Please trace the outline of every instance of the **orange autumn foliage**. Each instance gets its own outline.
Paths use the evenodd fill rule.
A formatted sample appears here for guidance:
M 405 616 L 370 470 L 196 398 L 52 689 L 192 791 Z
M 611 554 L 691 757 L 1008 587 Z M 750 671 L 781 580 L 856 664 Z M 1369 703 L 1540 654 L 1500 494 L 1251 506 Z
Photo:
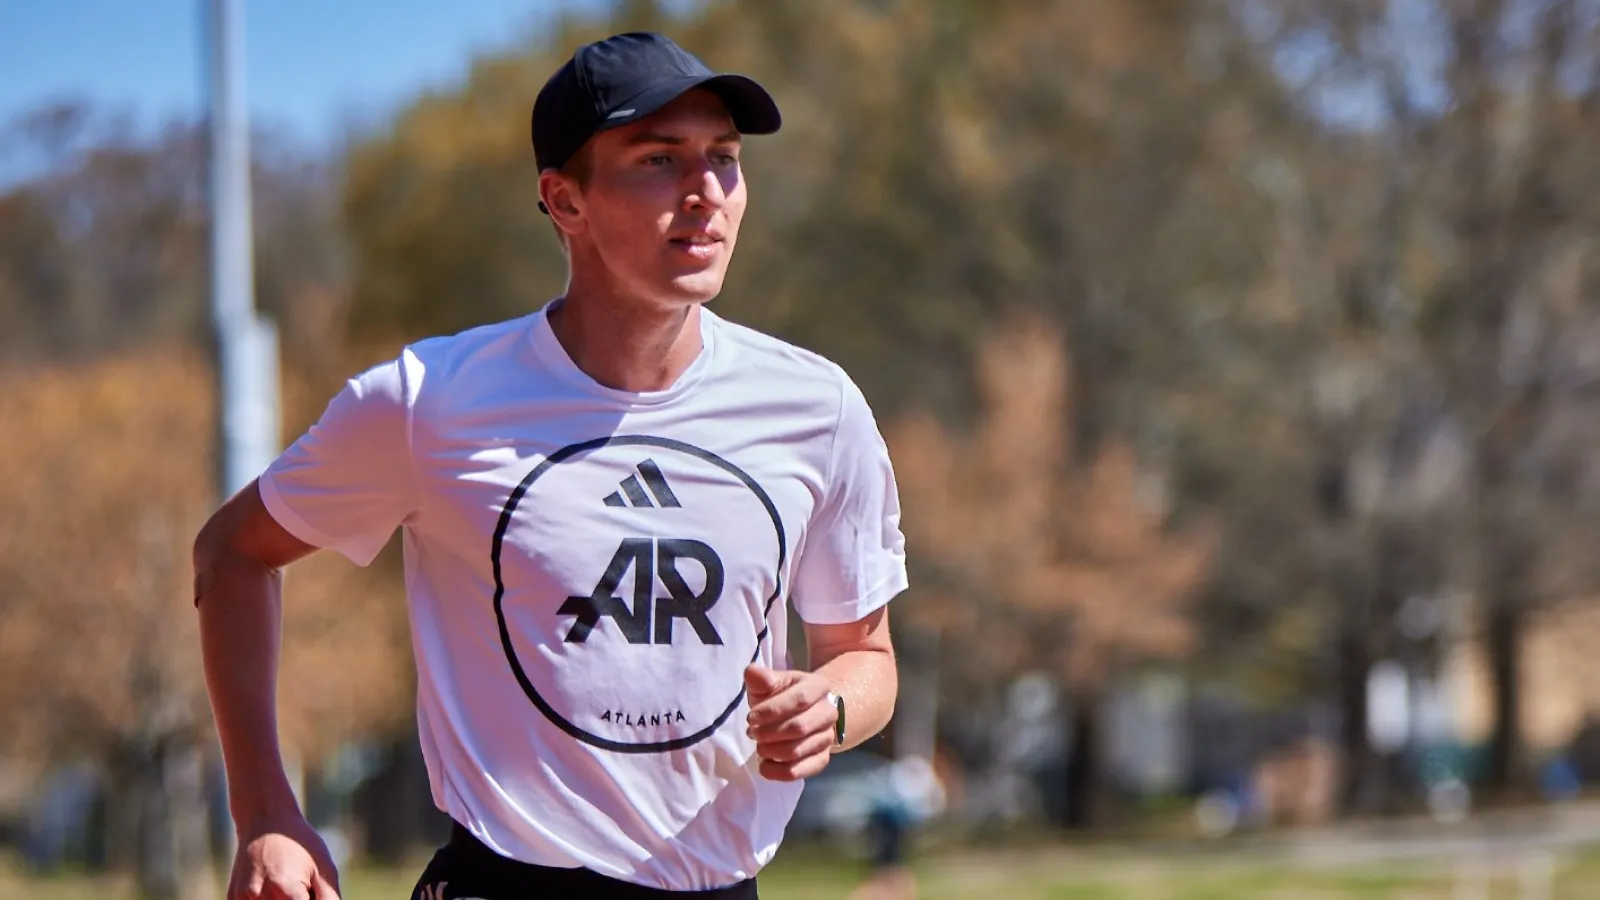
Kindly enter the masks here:
M 1142 499 L 1141 474 L 1131 447 L 1111 441 L 1089 460 L 1075 459 L 1071 447 L 1071 385 L 1064 341 L 1057 332 L 1034 322 L 1011 326 L 984 346 L 979 369 L 985 414 L 972 435 L 960 437 L 928 414 L 910 414 L 887 429 L 902 491 L 908 540 L 925 572 L 927 589 L 915 604 L 921 625 L 980 639 L 969 642 L 1003 670 L 1045 667 L 1076 687 L 1099 687 L 1117 667 L 1139 660 L 1176 657 L 1190 649 L 1194 632 L 1187 605 L 1204 579 L 1214 543 L 1208 528 L 1173 535 L 1161 514 Z
M 0 753 L 29 756 L 92 754 L 125 736 L 155 730 L 203 727 L 208 718 L 191 590 L 190 548 L 195 534 L 214 505 L 214 397 L 210 367 L 199 353 L 172 350 L 12 375 L 0 388 L 0 614 L 0 717 L 13 725 L 0 740 Z M 323 753 L 343 740 L 400 720 L 411 700 L 403 599 L 393 576 L 377 566 L 363 571 L 327 554 L 318 554 L 290 569 L 286 579 L 280 727 L 286 745 L 308 756 Z M 315 393 L 292 383 L 286 392 L 293 406 Z

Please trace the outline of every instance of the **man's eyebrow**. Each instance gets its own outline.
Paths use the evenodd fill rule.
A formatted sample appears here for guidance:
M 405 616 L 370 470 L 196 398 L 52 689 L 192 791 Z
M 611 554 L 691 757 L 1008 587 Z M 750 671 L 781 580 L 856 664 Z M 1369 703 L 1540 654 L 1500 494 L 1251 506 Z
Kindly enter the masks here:
M 657 144 L 662 145 L 677 146 L 687 144 L 687 139 L 681 136 L 673 135 L 657 132 L 644 131 L 632 135 L 626 139 L 625 146 L 631 147 Z M 730 144 L 741 143 L 741 134 L 735 130 L 720 135 L 715 139 L 715 143 L 724 144 Z
M 625 146 L 636 146 L 650 144 L 680 145 L 686 143 L 685 139 L 681 137 L 662 133 L 645 131 L 636 133 L 625 140 Z

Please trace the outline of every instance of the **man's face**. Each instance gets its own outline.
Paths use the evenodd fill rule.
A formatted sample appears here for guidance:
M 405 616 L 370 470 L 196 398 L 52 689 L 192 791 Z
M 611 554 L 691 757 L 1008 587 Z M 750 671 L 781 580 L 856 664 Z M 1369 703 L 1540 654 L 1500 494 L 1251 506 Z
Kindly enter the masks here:
M 571 193 L 571 205 L 578 215 L 567 219 L 576 226 L 575 242 L 583 242 L 602 262 L 609 279 L 633 296 L 675 303 L 708 301 L 719 294 L 748 198 L 739 163 L 740 137 L 718 97 L 696 89 L 639 122 L 599 133 L 589 142 L 586 186 Z

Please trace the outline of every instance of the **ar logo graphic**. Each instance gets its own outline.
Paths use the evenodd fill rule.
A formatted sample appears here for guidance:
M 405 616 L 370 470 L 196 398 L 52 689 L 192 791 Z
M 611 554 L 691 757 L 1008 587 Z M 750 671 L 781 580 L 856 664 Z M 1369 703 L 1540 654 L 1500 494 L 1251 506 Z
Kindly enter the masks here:
M 577 741 L 618 753 L 660 753 L 692 746 L 715 733 L 744 701 L 743 669 L 760 655 L 770 633 L 768 619 L 782 594 L 788 544 L 781 516 L 768 491 L 741 467 L 707 450 L 674 439 L 647 435 L 615 435 L 564 447 L 537 464 L 507 497 L 490 553 L 495 585 L 494 608 L 508 665 L 529 701 L 554 725 Z M 575 555 L 540 557 L 547 547 L 570 547 Z
M 603 616 L 612 619 L 630 644 L 672 644 L 675 619 L 682 618 L 705 645 L 723 643 L 708 613 L 721 597 L 725 578 L 724 564 L 709 544 L 689 538 L 666 539 L 624 537 L 596 585 L 588 595 L 568 597 L 557 614 L 577 618 L 564 640 L 571 643 L 584 643 Z M 603 502 L 605 506 L 623 508 L 679 508 L 683 506 L 656 461 L 646 458 Z M 704 588 L 695 591 L 677 566 L 680 559 L 691 559 L 704 570 Z M 627 603 L 615 592 L 631 569 L 633 575 L 632 604 Z M 655 599 L 653 586 L 658 575 L 669 596 Z
M 683 619 L 704 644 L 719 645 L 723 642 L 708 613 L 721 597 L 725 576 L 722 562 L 710 545 L 691 539 L 624 538 L 590 595 L 568 597 L 559 610 L 560 615 L 577 617 L 565 639 L 568 643 L 584 643 L 602 617 L 612 618 L 630 644 L 673 644 L 675 619 Z M 705 569 L 705 587 L 694 591 L 678 568 L 679 559 L 692 559 Z M 630 568 L 633 572 L 632 607 L 615 593 Z M 655 600 L 653 585 L 658 574 L 670 596 Z

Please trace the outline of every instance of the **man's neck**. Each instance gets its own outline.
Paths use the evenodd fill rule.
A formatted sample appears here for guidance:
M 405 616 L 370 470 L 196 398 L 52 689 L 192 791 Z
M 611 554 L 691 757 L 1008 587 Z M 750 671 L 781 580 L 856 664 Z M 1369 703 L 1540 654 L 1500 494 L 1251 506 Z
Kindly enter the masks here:
M 549 311 L 550 328 L 576 366 L 593 380 L 609 388 L 632 392 L 651 392 L 669 389 L 693 363 L 702 349 L 699 306 L 695 305 L 667 307 L 580 290 L 573 288 Z

